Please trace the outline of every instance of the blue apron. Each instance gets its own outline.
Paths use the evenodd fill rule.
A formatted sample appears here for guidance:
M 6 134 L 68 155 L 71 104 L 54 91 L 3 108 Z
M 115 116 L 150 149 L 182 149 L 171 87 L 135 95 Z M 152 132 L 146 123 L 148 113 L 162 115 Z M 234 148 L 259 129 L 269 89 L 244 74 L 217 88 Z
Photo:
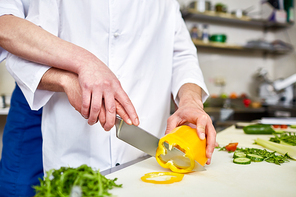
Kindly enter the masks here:
M 42 151 L 41 119 L 42 109 L 38 111 L 31 111 L 29 105 L 17 84 L 11 98 L 11 105 L 4 130 L 3 139 L 3 146 L 2 155 L 0 163 L 0 197 L 25 196 L 33 196 L 35 195 L 33 187 L 31 186 L 40 184 L 38 178 L 43 178 Z

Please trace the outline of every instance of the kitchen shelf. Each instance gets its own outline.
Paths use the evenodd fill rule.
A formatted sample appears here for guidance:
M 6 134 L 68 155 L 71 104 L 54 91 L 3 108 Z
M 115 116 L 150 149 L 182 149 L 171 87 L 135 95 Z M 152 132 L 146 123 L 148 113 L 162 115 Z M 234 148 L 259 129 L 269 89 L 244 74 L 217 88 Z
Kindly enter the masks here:
M 239 18 L 230 14 L 231 13 L 221 13 L 213 11 L 211 11 L 199 12 L 194 9 L 185 9 L 187 10 L 182 10 L 182 15 L 185 21 L 191 19 L 198 20 L 196 19 L 201 20 L 213 22 L 217 22 L 221 23 L 221 22 L 233 25 L 247 26 L 260 27 L 267 29 L 268 28 L 276 28 L 274 29 L 291 27 L 295 23 L 281 23 L 263 20 L 261 19 L 254 19 L 247 16 L 242 16 L 244 17 Z
M 284 54 L 291 52 L 293 50 L 278 50 L 268 49 L 253 47 L 249 47 L 237 45 L 232 45 L 224 43 L 214 42 L 210 42 L 206 43 L 200 40 L 192 40 L 195 45 L 197 48 L 214 49 L 231 50 L 235 51 L 250 52 L 254 52 L 254 51 L 258 52 L 262 52 L 264 53 L 277 55 Z

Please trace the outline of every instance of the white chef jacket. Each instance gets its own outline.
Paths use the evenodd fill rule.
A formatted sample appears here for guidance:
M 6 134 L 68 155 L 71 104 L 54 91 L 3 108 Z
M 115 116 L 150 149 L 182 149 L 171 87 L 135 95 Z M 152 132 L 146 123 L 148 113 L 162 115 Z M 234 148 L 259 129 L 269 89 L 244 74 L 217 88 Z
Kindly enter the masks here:
M 135 107 L 140 119 L 140 127 L 159 137 L 164 135 L 167 119 L 170 114 L 170 97 L 172 93 L 175 99 L 181 86 L 186 83 L 193 83 L 199 85 L 203 90 L 202 96 L 204 101 L 208 94 L 197 59 L 196 49 L 192 43 L 187 29 L 181 16 L 177 0 L 143 0 L 139 1 L 131 0 L 82 0 L 73 2 L 72 0 L 32 0 L 27 19 L 65 40 L 69 41 L 90 51 L 106 64 L 115 74 L 120 81 L 123 88 L 127 93 Z M 82 164 L 86 164 L 96 169 L 104 170 L 114 166 L 118 163 L 126 163 L 145 154 L 115 137 L 115 127 L 109 132 L 104 131 L 100 124 L 88 125 L 86 120 L 71 106 L 65 93 L 56 93 L 36 89 L 43 73 L 47 70 L 47 66 L 32 63 L 10 55 L 7 61 L 7 68 L 18 83 L 32 109 L 38 109 L 43 106 L 42 124 L 43 146 L 43 162 L 45 171 L 62 166 L 76 167 Z
M 30 0 L 1 0 L 0 7 L 0 16 L 8 14 L 10 14 L 24 19 L 27 14 Z M 0 62 L 1 62 L 5 59 L 7 55 L 7 51 L 0 47 Z

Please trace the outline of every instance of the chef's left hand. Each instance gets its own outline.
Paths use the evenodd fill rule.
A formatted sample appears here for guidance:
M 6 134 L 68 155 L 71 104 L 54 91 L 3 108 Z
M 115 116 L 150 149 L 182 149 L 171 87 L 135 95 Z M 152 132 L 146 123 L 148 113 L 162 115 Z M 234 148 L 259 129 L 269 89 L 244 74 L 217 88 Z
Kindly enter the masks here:
M 207 113 L 203 109 L 203 104 L 199 95 L 201 91 L 199 87 L 193 84 L 184 84 L 181 88 L 178 94 L 180 100 L 178 109 L 176 110 L 174 114 L 170 116 L 167 122 L 167 128 L 165 133 L 167 134 L 171 132 L 175 128 L 182 125 L 186 124 L 196 129 L 198 135 L 200 139 L 204 139 L 206 136 L 207 144 L 206 151 L 206 155 L 208 159 L 207 164 L 210 164 L 211 160 L 212 154 L 216 145 L 216 132 L 211 119 Z

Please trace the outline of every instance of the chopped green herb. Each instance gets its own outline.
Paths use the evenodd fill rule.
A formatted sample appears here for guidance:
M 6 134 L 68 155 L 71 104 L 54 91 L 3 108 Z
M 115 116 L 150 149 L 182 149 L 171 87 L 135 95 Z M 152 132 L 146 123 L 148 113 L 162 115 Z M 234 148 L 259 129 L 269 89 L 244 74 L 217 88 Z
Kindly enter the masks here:
M 270 152 L 265 149 L 249 148 L 237 148 L 236 152 L 237 151 L 241 152 L 247 155 L 248 154 L 254 154 L 263 157 L 264 161 L 271 163 L 275 163 L 275 164 L 279 165 L 286 162 L 289 162 L 289 156 L 287 155 L 277 155 L 275 151 L 274 152 Z M 215 147 L 221 151 L 227 151 L 225 148 L 225 147 L 226 146 L 222 147 L 218 146 L 220 147 Z
M 238 150 L 245 153 L 246 154 L 254 154 L 260 156 L 264 158 L 264 161 L 271 163 L 275 163 L 275 164 L 279 165 L 281 164 L 289 161 L 288 156 L 284 155 L 277 155 L 275 151 L 274 152 L 270 152 L 265 149 L 249 148 L 240 148 L 236 149 Z
M 115 187 L 123 187 L 115 183 L 117 178 L 111 180 L 100 174 L 100 172 L 92 170 L 92 168 L 86 165 L 82 165 L 79 168 L 63 167 L 57 170 L 51 170 L 46 173 L 47 176 L 43 180 L 39 179 L 40 181 L 40 186 L 34 186 L 36 193 L 35 197 L 54 197 L 52 196 L 68 197 L 70 194 L 74 186 L 80 188 L 82 196 L 87 196 L 102 197 L 112 195 L 107 191 Z
M 279 134 L 275 134 L 274 133 L 275 137 L 270 138 L 270 141 L 277 143 L 282 143 L 293 146 L 296 146 L 296 133 L 286 132 L 284 133 Z

